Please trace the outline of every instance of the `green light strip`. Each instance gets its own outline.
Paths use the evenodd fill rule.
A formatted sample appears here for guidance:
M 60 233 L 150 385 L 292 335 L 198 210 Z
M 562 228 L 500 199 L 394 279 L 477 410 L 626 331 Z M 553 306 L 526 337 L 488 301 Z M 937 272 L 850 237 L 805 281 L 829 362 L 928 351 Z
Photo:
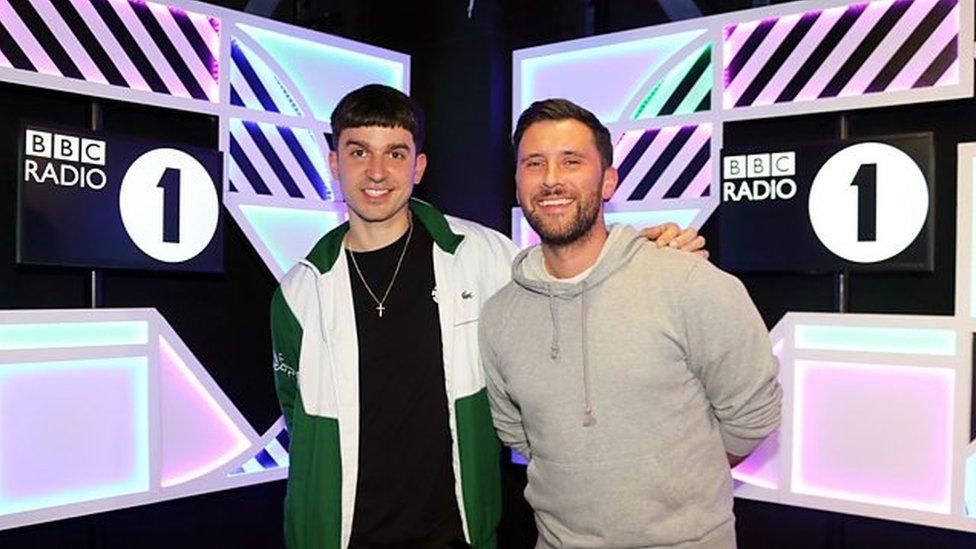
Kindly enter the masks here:
M 956 354 L 956 331 L 934 329 L 894 328 L 812 325 L 797 325 L 794 332 L 794 346 L 798 349 L 865 352 L 951 356 Z
M 696 82 L 684 99 L 675 110 L 675 115 L 688 114 L 693 113 L 702 100 L 711 93 L 712 87 L 712 72 L 710 64 Z
M 651 90 L 632 115 L 631 120 L 637 120 L 650 118 L 657 116 L 667 101 L 701 55 L 705 52 L 710 50 L 712 44 L 707 44 L 683 59 L 662 78 Z M 711 86 L 711 62 L 704 72 L 707 76 L 709 90 Z M 696 91 L 701 79 L 699 79 L 692 91 Z M 674 114 L 683 114 L 679 111 Z M 697 102 L 693 105 L 697 106 Z
M 0 325 L 0 350 L 16 350 L 130 345 L 143 345 L 148 343 L 148 321 L 116 321 L 114 322 L 60 322 L 29 324 L 12 324 Z

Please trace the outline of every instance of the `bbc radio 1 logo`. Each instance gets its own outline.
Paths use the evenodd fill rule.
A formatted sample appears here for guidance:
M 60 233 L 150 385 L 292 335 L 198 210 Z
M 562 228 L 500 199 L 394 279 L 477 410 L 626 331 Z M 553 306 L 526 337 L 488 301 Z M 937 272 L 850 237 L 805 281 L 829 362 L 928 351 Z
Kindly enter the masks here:
M 794 178 L 796 172 L 796 152 L 771 153 L 725 156 L 723 162 L 722 201 L 727 202 L 777 200 L 788 200 L 796 196 L 797 188 Z
M 75 187 L 100 191 L 105 187 L 108 179 L 104 167 L 106 163 L 106 142 L 102 140 L 75 136 L 31 129 L 27 129 L 25 136 L 25 150 L 24 175 L 27 182 L 65 187 Z
M 926 226 L 930 205 L 929 189 L 926 176 L 918 162 L 904 150 L 890 143 L 872 141 L 856 143 L 794 145 L 790 151 L 724 156 L 722 162 L 722 201 L 731 205 L 761 202 L 764 210 L 771 215 L 781 215 L 780 205 L 793 213 L 794 198 L 804 201 L 809 224 L 819 242 L 838 258 L 855 263 L 876 263 L 890 259 L 908 249 Z
M 213 239 L 219 224 L 220 205 L 214 177 L 195 155 L 174 147 L 160 146 L 142 141 L 107 135 L 102 140 L 96 134 L 76 135 L 27 126 L 24 135 L 23 181 L 26 186 L 49 185 L 65 191 L 97 192 L 99 208 L 117 209 L 125 234 L 140 251 L 158 261 L 174 264 L 189 261 L 205 250 Z M 82 218 L 84 205 L 79 204 L 74 209 Z

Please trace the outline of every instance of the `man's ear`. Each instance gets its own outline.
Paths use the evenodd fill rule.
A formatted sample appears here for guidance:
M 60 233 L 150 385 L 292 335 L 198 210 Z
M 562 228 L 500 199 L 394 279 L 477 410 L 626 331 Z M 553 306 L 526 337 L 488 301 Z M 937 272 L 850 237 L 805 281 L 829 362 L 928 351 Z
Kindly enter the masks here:
M 333 181 L 340 181 L 338 163 L 338 154 L 334 151 L 330 151 L 328 157 L 329 168 L 333 178 Z
M 419 184 L 423 176 L 427 166 L 427 157 L 425 153 L 419 153 L 416 157 L 415 163 L 414 178 L 413 184 L 415 185 Z
M 618 182 L 618 174 L 617 169 L 611 166 L 605 169 L 603 173 L 602 192 L 602 197 L 604 201 L 609 200 L 613 195 L 616 189 Z

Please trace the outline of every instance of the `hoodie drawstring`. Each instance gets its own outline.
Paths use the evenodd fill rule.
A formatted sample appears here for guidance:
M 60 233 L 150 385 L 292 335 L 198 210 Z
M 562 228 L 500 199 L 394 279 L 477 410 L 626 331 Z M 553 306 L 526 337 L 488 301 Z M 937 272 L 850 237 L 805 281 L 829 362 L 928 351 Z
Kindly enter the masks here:
M 586 284 L 583 280 L 580 297 L 582 352 L 582 375 L 584 407 L 583 427 L 590 427 L 596 424 L 596 419 L 592 404 L 590 386 L 590 375 L 587 349 L 586 318 L 585 296 L 586 292 Z M 555 298 L 550 284 L 545 284 L 552 323 L 552 338 L 550 350 L 550 358 L 554 360 L 558 359 L 560 350 L 559 345 L 559 325 L 555 307 L 556 307 Z
M 559 327 L 555 309 L 555 302 L 550 283 L 545 285 L 547 291 L 553 330 L 550 352 L 550 358 L 555 361 L 559 355 Z
M 580 306 L 581 304 L 581 325 L 582 347 L 583 386 L 584 390 L 584 410 L 583 427 L 590 427 L 596 424 L 596 419 L 591 400 L 590 387 L 590 376 L 588 360 L 587 344 L 585 294 L 586 296 L 586 281 L 581 282 Z

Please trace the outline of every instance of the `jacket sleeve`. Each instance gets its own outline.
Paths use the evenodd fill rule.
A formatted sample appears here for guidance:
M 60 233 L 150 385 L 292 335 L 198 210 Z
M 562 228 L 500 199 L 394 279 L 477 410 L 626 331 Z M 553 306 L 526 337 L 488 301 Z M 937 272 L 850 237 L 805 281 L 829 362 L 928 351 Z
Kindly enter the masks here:
M 492 323 L 483 316 L 479 326 L 479 345 L 482 363 L 486 376 L 486 383 L 494 426 L 499 437 L 504 444 L 513 448 L 525 457 L 531 459 L 530 451 L 522 423 L 520 410 L 518 406 L 512 399 L 507 390 L 503 374 L 499 369 L 500 365 L 490 341 L 489 332 L 492 328 Z
M 287 428 L 291 431 L 293 412 L 298 392 L 297 376 L 300 366 L 299 362 L 302 336 L 302 328 L 279 287 L 272 298 L 271 305 L 271 325 L 275 387 L 282 412 L 284 416 Z
M 741 282 L 705 261 L 697 261 L 689 272 L 682 306 L 688 347 L 689 366 L 700 380 L 718 423 L 726 452 L 739 456 L 746 456 L 780 424 L 782 390 L 777 379 L 777 363 L 772 354 L 769 337 L 764 323 Z

